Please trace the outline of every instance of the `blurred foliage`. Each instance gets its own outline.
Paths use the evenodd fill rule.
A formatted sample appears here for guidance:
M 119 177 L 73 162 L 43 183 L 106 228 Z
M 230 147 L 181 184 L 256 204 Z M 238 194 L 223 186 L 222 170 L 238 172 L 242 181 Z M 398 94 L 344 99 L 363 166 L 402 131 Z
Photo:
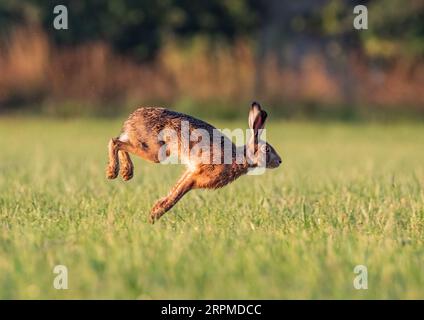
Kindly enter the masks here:
M 418 0 L 407 1 L 407 5 L 403 0 L 392 0 L 388 1 L 374 1 L 370 3 L 369 12 L 369 16 L 373 16 L 369 21 L 369 32 L 360 34 L 364 44 L 367 53 L 372 56 L 390 57 L 399 55 L 410 58 L 423 57 L 424 51 L 424 1 Z
M 265 35 L 259 31 L 272 29 L 278 38 L 284 39 L 296 36 L 300 33 L 313 35 L 317 37 L 342 37 L 348 39 L 346 43 L 364 49 L 364 53 L 374 56 L 389 57 L 395 54 L 404 54 L 415 57 L 424 54 L 424 1 L 380 0 L 371 1 L 345 0 L 302 0 L 298 1 L 266 0 L 214 0 L 202 1 L 180 0 L 145 0 L 141 1 L 125 0 L 55 0 L 51 1 L 39 0 L 1 0 L 0 5 L 0 30 L 5 34 L 13 25 L 33 22 L 38 20 L 58 45 L 72 45 L 92 41 L 108 41 L 116 51 L 130 54 L 140 60 L 153 58 L 167 37 L 187 38 L 199 35 L 204 35 L 212 39 L 231 41 L 240 36 L 255 38 Z M 356 32 L 352 26 L 353 6 L 364 3 L 369 9 L 369 32 Z M 54 6 L 59 4 L 66 5 L 68 9 L 70 29 L 65 32 L 57 32 L 52 26 Z
M 93 41 L 105 41 L 110 43 L 117 51 L 130 54 L 140 60 L 153 58 L 162 44 L 166 36 L 188 37 L 200 34 L 225 40 L 233 40 L 238 36 L 250 32 L 255 24 L 252 1 L 237 0 L 233 1 L 218 0 L 210 1 L 168 0 L 147 0 L 141 1 L 125 0 L 121 1 L 111 0 L 62 0 L 58 1 L 32 0 L 25 0 L 18 2 L 8 0 L 0 2 L 0 26 L 1 30 L 10 29 L 11 25 L 34 21 L 34 14 L 55 42 L 60 45 L 73 45 Z M 52 27 L 53 16 L 53 8 L 58 4 L 68 7 L 69 29 L 65 32 L 58 32 Z

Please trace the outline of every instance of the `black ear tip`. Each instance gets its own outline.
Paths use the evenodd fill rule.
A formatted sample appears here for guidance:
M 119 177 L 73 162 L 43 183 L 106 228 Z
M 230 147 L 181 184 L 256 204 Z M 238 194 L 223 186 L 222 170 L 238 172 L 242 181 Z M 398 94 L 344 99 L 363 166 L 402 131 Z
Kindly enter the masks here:
M 253 101 L 251 105 L 252 108 L 256 107 L 255 106 L 259 108 L 260 110 L 261 108 L 261 107 L 259 103 L 255 101 Z
M 266 111 L 265 110 L 261 110 L 261 114 L 264 121 L 266 119 L 268 115 Z

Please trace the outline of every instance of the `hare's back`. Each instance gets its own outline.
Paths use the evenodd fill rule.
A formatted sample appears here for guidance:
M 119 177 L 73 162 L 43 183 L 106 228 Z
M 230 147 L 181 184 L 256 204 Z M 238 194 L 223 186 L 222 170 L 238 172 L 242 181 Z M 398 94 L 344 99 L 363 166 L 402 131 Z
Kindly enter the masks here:
M 134 131 L 138 132 L 144 136 L 146 134 L 158 134 L 165 129 L 172 129 L 180 133 L 182 125 L 188 125 L 190 131 L 197 129 L 202 129 L 207 130 L 211 135 L 215 127 L 201 120 L 185 114 L 164 108 L 154 107 L 142 107 L 133 112 L 125 123 L 124 126 L 123 131 Z

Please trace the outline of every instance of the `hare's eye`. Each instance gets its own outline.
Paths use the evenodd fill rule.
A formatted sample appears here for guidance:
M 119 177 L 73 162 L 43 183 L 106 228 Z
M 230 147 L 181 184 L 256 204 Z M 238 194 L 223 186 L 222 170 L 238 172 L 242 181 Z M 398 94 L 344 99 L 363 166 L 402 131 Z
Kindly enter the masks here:
M 268 145 L 264 145 L 261 147 L 261 151 L 265 153 L 271 152 L 270 151 L 270 149 Z

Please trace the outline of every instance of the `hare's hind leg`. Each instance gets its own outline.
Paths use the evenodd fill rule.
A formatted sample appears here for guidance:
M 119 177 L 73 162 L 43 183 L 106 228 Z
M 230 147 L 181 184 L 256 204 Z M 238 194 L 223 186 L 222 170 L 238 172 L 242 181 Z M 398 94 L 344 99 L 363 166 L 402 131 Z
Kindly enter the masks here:
M 134 167 L 128 152 L 121 150 L 119 150 L 118 154 L 120 166 L 120 175 L 122 176 L 123 180 L 127 181 L 131 179 L 133 176 L 133 171 Z
M 127 181 L 133 177 L 133 164 L 129 155 L 127 151 L 132 151 L 131 146 L 126 142 L 121 141 L 119 138 L 112 138 L 109 142 L 108 148 L 109 156 L 109 163 L 106 172 L 108 179 L 115 179 L 118 175 L 119 171 L 124 180 Z
M 157 220 L 164 214 L 168 211 L 189 191 L 193 188 L 194 184 L 194 180 L 192 176 L 192 172 L 186 171 L 176 184 L 171 190 L 169 194 L 165 197 L 156 202 L 153 208 L 152 208 L 149 221 L 153 223 Z
M 118 175 L 119 169 L 119 163 L 118 154 L 119 148 L 117 143 L 117 139 L 112 138 L 109 142 L 108 146 L 108 150 L 109 162 L 106 171 L 107 178 L 111 179 L 115 179 Z

